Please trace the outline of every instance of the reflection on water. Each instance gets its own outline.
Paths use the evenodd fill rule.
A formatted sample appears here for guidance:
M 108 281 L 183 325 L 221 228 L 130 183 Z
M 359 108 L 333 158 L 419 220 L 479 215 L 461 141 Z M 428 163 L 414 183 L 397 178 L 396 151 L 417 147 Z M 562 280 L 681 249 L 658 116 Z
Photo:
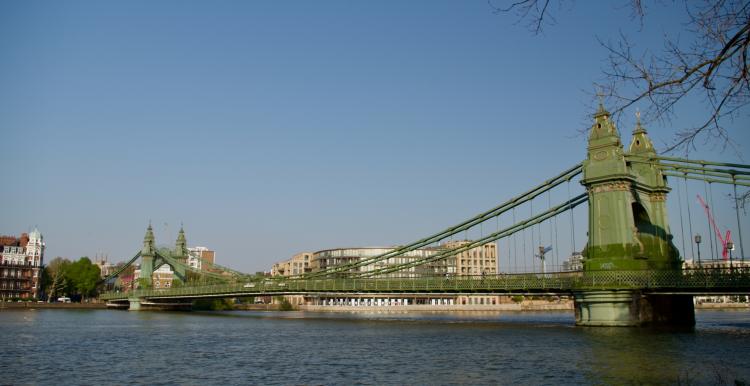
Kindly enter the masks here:
M 0 357 L 0 383 L 67 384 L 294 384 L 701 384 L 729 383 L 750 378 L 747 362 L 750 352 L 750 312 L 697 311 L 695 330 L 573 327 L 573 314 L 562 312 L 518 313 L 499 312 L 345 313 L 265 312 L 174 313 L 91 310 L 5 310 L 0 312 L 0 336 L 4 337 Z

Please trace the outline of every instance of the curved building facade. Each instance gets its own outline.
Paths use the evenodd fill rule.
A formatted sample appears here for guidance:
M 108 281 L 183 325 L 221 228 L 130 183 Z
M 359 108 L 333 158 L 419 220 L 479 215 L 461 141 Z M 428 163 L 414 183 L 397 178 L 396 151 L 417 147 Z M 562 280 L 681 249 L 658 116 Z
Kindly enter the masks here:
M 357 248 L 335 248 L 314 252 L 312 257 L 318 271 L 346 264 L 355 263 L 365 259 L 381 255 L 393 251 L 393 247 L 361 247 Z M 401 271 L 381 275 L 377 277 L 415 277 L 456 274 L 455 257 L 450 257 L 445 259 L 406 269 Z M 393 266 L 412 262 L 435 255 L 446 250 L 443 248 L 424 248 L 405 253 L 401 255 L 352 269 L 348 273 L 363 273 Z

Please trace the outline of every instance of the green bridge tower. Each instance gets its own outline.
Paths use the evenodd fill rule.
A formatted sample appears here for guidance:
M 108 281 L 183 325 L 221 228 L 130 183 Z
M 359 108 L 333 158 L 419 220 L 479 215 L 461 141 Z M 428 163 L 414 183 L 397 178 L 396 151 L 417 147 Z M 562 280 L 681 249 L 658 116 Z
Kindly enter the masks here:
M 608 112 L 601 104 L 594 118 L 588 141 L 588 154 L 583 166 L 583 178 L 581 182 L 586 188 L 589 196 L 588 242 L 584 250 L 584 273 L 607 270 L 680 270 L 682 262 L 679 253 L 673 244 L 667 215 L 666 200 L 669 189 L 656 159 L 656 153 L 646 131 L 641 125 L 639 116 L 628 151 L 624 150 L 619 133 Z M 634 325 L 654 323 L 694 324 L 692 296 L 664 296 L 648 295 L 632 290 L 611 290 L 607 291 L 585 291 L 576 293 L 576 320 L 579 325 Z
M 188 255 L 187 244 L 184 230 L 181 226 L 176 242 L 174 250 L 162 248 L 157 249 L 155 246 L 153 230 L 150 223 L 145 233 L 142 249 L 140 253 L 141 257 L 141 268 L 139 279 L 141 279 L 141 285 L 148 287 L 152 287 L 152 280 L 153 272 L 164 264 L 168 264 L 173 271 L 176 279 L 186 282 L 186 264 Z

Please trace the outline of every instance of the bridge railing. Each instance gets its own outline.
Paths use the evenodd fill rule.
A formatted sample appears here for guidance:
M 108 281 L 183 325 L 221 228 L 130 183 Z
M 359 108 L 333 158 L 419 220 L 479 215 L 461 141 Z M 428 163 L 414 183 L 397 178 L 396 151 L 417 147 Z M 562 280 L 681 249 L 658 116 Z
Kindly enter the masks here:
M 141 289 L 129 292 L 113 292 L 101 294 L 100 298 L 104 300 L 123 300 L 131 297 L 144 298 L 182 298 L 260 296 L 290 293 L 328 293 L 332 292 L 361 293 L 425 292 L 464 293 L 480 292 L 485 293 L 515 293 L 519 292 L 540 293 L 571 293 L 575 291 L 628 289 L 678 291 L 724 289 L 733 288 L 750 291 L 750 267 L 708 269 L 704 268 L 666 271 L 600 271 L 535 274 L 505 274 L 481 276 L 469 276 L 406 278 L 310 279 L 268 280 L 240 283 L 188 286 L 166 289 Z

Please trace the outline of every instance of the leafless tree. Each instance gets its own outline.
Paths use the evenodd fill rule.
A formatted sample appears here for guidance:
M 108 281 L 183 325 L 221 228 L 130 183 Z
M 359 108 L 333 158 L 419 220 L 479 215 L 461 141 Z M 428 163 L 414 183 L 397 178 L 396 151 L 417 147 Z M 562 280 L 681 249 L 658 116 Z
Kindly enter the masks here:
M 674 138 L 662 152 L 688 152 L 696 148 L 696 142 L 718 145 L 724 148 L 733 145 L 725 123 L 741 116 L 747 116 L 747 107 L 750 102 L 750 73 L 748 63 L 748 51 L 750 47 L 750 0 L 663 0 L 668 4 L 684 11 L 687 17 L 685 27 L 695 39 L 685 43 L 675 38 L 665 37 L 663 51 L 656 53 L 645 51 L 640 52 L 622 32 L 614 42 L 599 40 L 608 53 L 607 63 L 603 71 L 603 79 L 596 84 L 614 114 L 619 116 L 622 112 L 636 105 L 643 109 L 643 120 L 664 122 L 671 119 L 678 103 L 690 98 L 702 98 L 709 108 L 706 116 L 696 125 L 676 132 Z M 512 13 L 535 34 L 555 22 L 553 14 L 566 0 L 488 0 L 495 13 Z M 643 0 L 627 0 L 627 5 L 632 11 L 630 16 L 637 19 L 643 24 L 647 9 Z

